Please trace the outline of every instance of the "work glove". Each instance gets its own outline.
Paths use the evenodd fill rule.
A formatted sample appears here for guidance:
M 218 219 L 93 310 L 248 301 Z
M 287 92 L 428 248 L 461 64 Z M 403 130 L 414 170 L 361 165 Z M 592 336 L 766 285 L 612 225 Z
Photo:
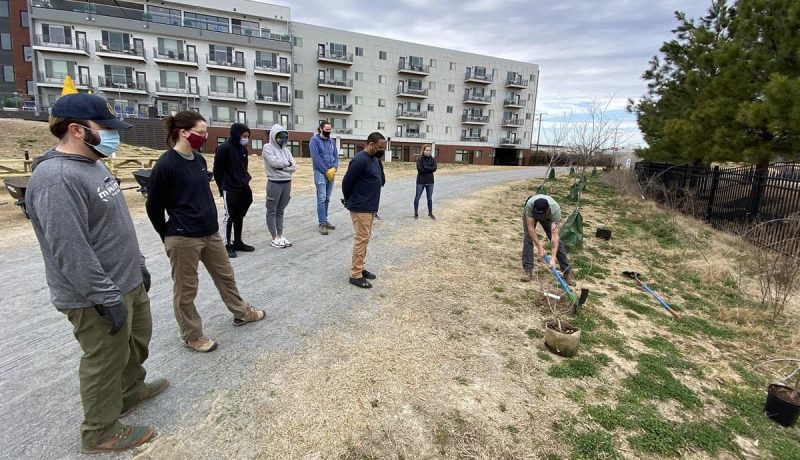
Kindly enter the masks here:
M 347 201 L 343 198 L 339 200 L 341 201 L 341 202 L 346 209 L 347 207 Z
M 126 306 L 122 303 L 118 303 L 110 306 L 100 305 L 96 305 L 95 308 L 100 316 L 104 316 L 111 322 L 111 326 L 108 333 L 113 336 L 117 334 L 125 325 L 127 320 L 128 310 Z
M 325 174 L 328 181 L 333 181 L 334 179 L 334 177 L 337 171 L 336 168 L 332 167 L 325 172 Z
M 145 265 L 141 265 L 141 270 L 143 281 L 143 282 L 146 292 L 149 292 L 151 285 L 151 276 Z

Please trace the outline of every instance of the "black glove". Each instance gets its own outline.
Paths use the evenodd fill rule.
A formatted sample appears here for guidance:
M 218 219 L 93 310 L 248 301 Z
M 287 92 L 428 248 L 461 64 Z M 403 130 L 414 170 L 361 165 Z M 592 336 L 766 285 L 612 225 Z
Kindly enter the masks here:
M 345 199 L 343 198 L 340 200 L 344 207 L 347 208 L 347 203 Z
M 111 322 L 111 326 L 109 330 L 109 335 L 115 335 L 123 328 L 126 323 L 128 312 L 128 308 L 122 303 L 109 306 L 101 305 L 96 305 L 95 308 L 100 316 L 104 316 Z
M 151 276 L 145 265 L 141 265 L 141 272 L 143 280 L 143 282 L 146 292 L 149 292 L 151 285 Z

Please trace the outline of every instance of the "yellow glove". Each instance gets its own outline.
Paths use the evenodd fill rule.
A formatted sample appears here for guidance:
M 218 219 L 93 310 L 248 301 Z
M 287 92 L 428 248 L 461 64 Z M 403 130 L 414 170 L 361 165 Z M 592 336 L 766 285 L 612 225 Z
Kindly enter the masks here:
M 333 181 L 335 174 L 337 170 L 336 169 L 336 168 L 331 167 L 325 174 L 326 176 L 329 181 Z

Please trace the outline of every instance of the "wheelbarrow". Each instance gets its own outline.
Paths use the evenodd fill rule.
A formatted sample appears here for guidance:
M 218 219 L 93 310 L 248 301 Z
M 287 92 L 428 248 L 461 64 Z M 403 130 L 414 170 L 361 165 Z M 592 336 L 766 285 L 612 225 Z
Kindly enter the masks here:
M 136 191 L 140 192 L 146 199 L 148 197 L 147 192 L 148 185 L 152 170 L 150 169 L 139 169 L 132 173 L 138 185 Z M 210 183 L 213 179 L 213 174 L 211 171 L 207 171 L 208 179 Z
M 4 184 L 8 192 L 13 199 L 16 206 L 19 206 L 26 217 L 30 218 L 26 207 L 25 198 L 25 194 L 29 181 L 29 177 L 18 177 L 14 178 L 3 179 Z

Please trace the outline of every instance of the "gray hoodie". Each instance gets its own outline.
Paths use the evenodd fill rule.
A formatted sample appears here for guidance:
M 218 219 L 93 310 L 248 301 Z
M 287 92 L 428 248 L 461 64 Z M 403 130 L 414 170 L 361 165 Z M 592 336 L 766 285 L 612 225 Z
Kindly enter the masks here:
M 274 181 L 290 181 L 294 172 L 296 171 L 296 164 L 289 149 L 280 146 L 275 139 L 277 134 L 281 132 L 287 132 L 281 124 L 274 124 L 269 132 L 269 142 L 263 147 L 262 154 L 265 165 L 266 174 L 268 179 Z
M 39 242 L 45 266 L 45 273 L 54 307 L 64 309 L 120 304 L 123 296 L 143 283 L 141 267 L 144 263 L 131 217 L 124 197 L 116 180 L 103 163 L 77 155 L 71 155 L 51 150 L 34 162 L 25 198 L 33 227 Z

